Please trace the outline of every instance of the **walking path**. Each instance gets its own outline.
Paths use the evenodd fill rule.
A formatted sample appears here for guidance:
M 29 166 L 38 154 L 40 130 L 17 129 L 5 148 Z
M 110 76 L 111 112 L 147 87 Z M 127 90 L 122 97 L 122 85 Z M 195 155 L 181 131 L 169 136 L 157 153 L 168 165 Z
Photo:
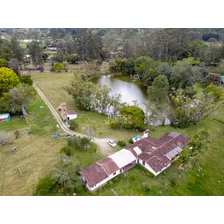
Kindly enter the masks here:
M 57 112 L 45 96 L 38 86 L 34 83 L 33 82 L 33 86 L 36 90 L 39 95 L 46 104 L 52 113 L 62 130 L 66 133 L 73 136 L 75 135 L 76 136 L 85 137 L 87 136 L 73 131 L 69 129 L 61 119 L 58 113 Z M 98 145 L 100 150 L 104 155 L 108 155 L 112 153 L 113 152 L 112 148 L 108 145 L 107 140 L 108 139 L 105 139 L 93 138 L 92 141 L 93 142 Z

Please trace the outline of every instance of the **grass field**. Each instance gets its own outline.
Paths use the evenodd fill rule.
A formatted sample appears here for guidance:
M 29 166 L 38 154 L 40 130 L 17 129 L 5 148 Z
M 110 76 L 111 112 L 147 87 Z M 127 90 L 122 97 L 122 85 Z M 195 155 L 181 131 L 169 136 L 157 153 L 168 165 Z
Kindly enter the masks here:
M 54 133 L 60 132 L 56 127 L 56 123 L 47 107 L 40 111 L 40 106 L 45 104 L 37 97 L 30 105 L 28 110 L 31 114 L 28 119 L 28 125 L 26 124 L 25 119 L 17 117 L 12 117 L 12 121 L 8 123 L 0 123 L 0 129 L 13 132 L 18 129 L 20 133 L 20 138 L 14 140 L 13 144 L 0 148 L 0 195 L 32 195 L 38 181 L 44 176 L 51 171 L 58 160 L 59 150 L 65 143 L 65 139 L 52 139 L 51 135 Z M 17 146 L 17 150 L 14 152 L 10 151 L 13 146 Z M 28 131 L 32 131 L 30 135 L 28 135 Z M 19 171 L 24 172 L 22 175 Z
M 64 91 L 62 87 L 68 85 L 70 81 L 73 77 L 73 73 L 62 73 L 64 72 L 58 73 L 44 73 L 31 73 L 32 77 L 34 81 L 40 88 L 51 103 L 56 109 L 62 102 L 66 102 L 68 110 L 73 111 L 75 110 L 78 114 L 77 122 L 79 123 L 79 127 L 78 132 L 83 133 L 81 127 L 89 124 L 97 127 L 97 130 L 94 136 L 96 137 L 103 138 L 113 136 L 113 140 L 120 140 L 127 139 L 136 135 L 136 131 L 113 130 L 107 124 L 108 119 L 107 115 L 98 114 L 94 112 L 82 111 L 78 110 L 75 106 L 73 98 Z
M 138 166 L 135 167 L 123 175 L 116 177 L 98 191 L 91 194 L 87 191 L 82 192 L 81 195 L 113 195 L 111 188 L 119 195 L 224 195 L 224 165 L 223 161 L 224 157 L 224 143 L 223 139 L 224 131 L 224 125 L 223 121 L 224 113 L 224 106 L 214 113 L 215 120 L 207 118 L 203 120 L 197 125 L 184 129 L 173 128 L 169 126 L 164 126 L 156 127 L 155 130 L 150 133 L 150 135 L 157 138 L 168 132 L 174 131 L 188 135 L 190 137 L 194 135 L 198 129 L 205 127 L 211 130 L 211 140 L 212 144 L 203 149 L 200 154 L 191 159 L 195 162 L 195 167 L 189 166 L 189 168 L 182 171 L 179 170 L 179 165 L 178 161 L 167 170 L 157 177 L 152 177 L 150 173 Z M 53 105 L 57 107 L 61 102 L 65 101 L 68 105 L 69 110 L 75 110 L 78 112 L 78 121 L 80 125 L 91 124 L 96 125 L 98 128 L 96 135 L 98 137 L 104 137 L 113 136 L 113 140 L 126 139 L 137 134 L 134 131 L 130 132 L 122 130 L 112 130 L 105 125 L 107 118 L 106 116 L 97 114 L 92 112 L 85 112 L 76 110 L 72 97 L 63 91 L 62 87 L 68 84 L 73 75 L 72 73 L 45 73 L 43 74 L 32 74 L 32 77 Z M 196 85 L 197 94 L 201 93 L 204 87 L 200 85 Z M 175 186 L 171 184 L 171 180 L 175 182 Z M 144 185 L 148 186 L 148 190 Z
M 73 71 L 78 69 L 82 69 L 88 67 L 88 65 L 84 64 L 67 64 L 67 68 L 69 71 Z M 109 69 L 109 64 L 107 62 L 103 62 L 100 66 L 100 68 L 103 72 L 104 71 Z M 47 62 L 45 62 L 44 65 L 43 64 L 45 70 L 50 70 L 52 66 L 51 63 Z M 25 66 L 27 67 L 26 68 L 36 69 L 34 68 L 36 67 L 32 64 L 29 64 Z M 57 52 L 50 52 L 51 54 L 55 54 Z M 47 53 L 46 51 L 45 53 Z M 39 73 L 38 71 L 37 73 Z M 48 53 L 49 55 L 49 52 Z
M 150 173 L 140 166 L 136 166 L 129 171 L 116 177 L 96 192 L 91 193 L 84 189 L 79 195 L 115 195 L 111 190 L 112 189 L 119 195 L 224 195 L 224 142 L 223 138 L 224 134 L 224 105 L 219 110 L 215 111 L 212 119 L 207 118 L 203 120 L 198 124 L 185 129 L 180 129 L 167 126 L 160 126 L 155 128 L 155 130 L 150 132 L 151 136 L 157 138 L 168 132 L 174 131 L 188 135 L 190 137 L 194 135 L 200 128 L 205 127 L 211 130 L 211 143 L 201 150 L 199 154 L 190 160 L 195 162 L 188 164 L 188 168 L 182 171 L 179 168 L 180 164 L 177 160 L 172 166 L 157 177 L 152 176 Z M 51 172 L 58 161 L 60 148 L 66 144 L 65 139 L 52 139 L 51 134 L 61 132 L 56 127 L 56 122 L 48 109 L 44 104 L 38 96 L 29 106 L 30 113 L 28 126 L 23 118 L 16 117 L 12 117 L 12 121 L 8 123 L 1 123 L 0 130 L 12 131 L 19 130 L 21 135 L 11 146 L 0 147 L 0 195 L 32 195 L 39 180 Z M 98 126 L 95 136 L 104 138 L 111 137 L 116 140 L 126 140 L 130 137 L 136 135 L 136 131 L 114 130 L 110 129 L 106 124 L 107 120 L 107 116 L 98 114 L 93 112 L 86 112 L 80 111 L 75 108 L 73 100 L 61 87 L 67 85 L 73 76 L 73 73 L 44 73 L 31 73 L 33 79 L 56 109 L 61 102 L 67 102 L 69 110 L 76 110 L 78 113 L 78 121 L 80 126 L 90 124 Z M 93 150 L 85 151 L 74 151 L 75 158 L 79 161 L 82 168 L 87 166 L 102 158 L 102 154 L 98 151 Z M 196 89 L 199 94 L 202 90 L 202 86 L 196 85 Z M 17 151 L 12 154 L 11 149 L 13 146 L 17 146 Z M 45 106 L 43 110 L 39 110 L 41 105 Z M 28 131 L 32 131 L 32 135 L 27 135 Z M 22 175 L 17 168 L 24 172 Z M 118 146 L 115 150 L 119 150 Z
M 194 196 L 205 195 L 224 195 L 224 162 L 223 164 L 224 156 L 224 143 L 223 139 L 224 131 L 224 125 L 217 122 L 205 119 L 197 126 L 193 126 L 187 129 L 179 130 L 181 129 L 174 129 L 168 126 L 166 127 L 157 127 L 154 132 L 150 132 L 152 136 L 157 137 L 161 136 L 166 132 L 174 131 L 181 132 L 189 136 L 193 136 L 198 128 L 205 127 L 212 129 L 211 137 L 212 143 L 206 147 L 196 156 L 190 160 L 196 164 L 194 166 L 189 163 L 187 168 L 183 171 L 179 169 L 180 163 L 179 161 L 175 161 L 172 166 L 156 177 L 142 167 L 137 165 L 127 172 L 114 178 L 99 190 L 92 193 L 85 190 L 79 194 L 82 195 L 115 195 L 111 190 L 112 189 L 119 195 L 152 195 L 178 195 L 185 196 L 190 195 Z M 224 114 L 220 114 L 222 117 Z

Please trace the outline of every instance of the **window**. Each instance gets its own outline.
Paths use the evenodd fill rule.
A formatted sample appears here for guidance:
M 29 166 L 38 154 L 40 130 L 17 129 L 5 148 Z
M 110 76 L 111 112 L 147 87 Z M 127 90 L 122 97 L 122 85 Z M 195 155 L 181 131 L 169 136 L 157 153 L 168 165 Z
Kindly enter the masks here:
M 112 174 L 115 175 L 116 175 L 116 171 L 115 173 Z
M 142 164 L 143 164 L 144 167 L 145 165 L 145 161 L 144 160 Z

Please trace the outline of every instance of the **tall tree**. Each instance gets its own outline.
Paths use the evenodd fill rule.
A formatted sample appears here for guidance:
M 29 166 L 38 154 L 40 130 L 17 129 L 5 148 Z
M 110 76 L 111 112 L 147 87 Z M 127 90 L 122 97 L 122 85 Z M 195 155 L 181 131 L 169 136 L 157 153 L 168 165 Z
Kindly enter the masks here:
M 12 58 L 8 63 L 10 69 L 13 70 L 18 76 L 20 73 L 20 64 L 17 58 Z
M 24 62 L 24 52 L 23 48 L 20 47 L 19 43 L 15 37 L 12 37 L 10 42 L 11 52 L 11 58 L 16 58 L 18 60 L 20 67 L 20 69 L 22 69 L 22 65 Z
M 152 86 L 148 87 L 147 93 L 149 101 L 158 105 L 160 105 L 169 101 L 168 95 L 169 85 L 167 77 L 163 75 L 158 75 L 160 76 L 156 77 L 152 84 Z
M 156 77 L 152 84 L 152 86 L 148 87 L 147 94 L 149 101 L 149 103 L 152 105 L 149 105 L 149 110 L 151 110 L 149 115 L 152 120 L 156 118 L 159 118 L 160 122 L 161 120 L 163 124 L 165 123 L 165 119 L 168 111 L 168 107 L 169 99 L 168 97 L 169 85 L 167 77 L 164 75 L 158 75 L 160 76 Z
M 9 106 L 9 109 L 14 113 L 17 111 L 21 110 L 25 118 L 27 117 L 28 113 L 26 109 L 27 106 L 30 101 L 35 97 L 36 93 L 35 89 L 31 86 L 29 85 L 21 84 L 8 91 L 10 92 L 4 95 L 5 103 L 6 101 Z
M 41 48 L 39 43 L 36 41 L 32 41 L 29 46 L 29 53 L 31 56 L 32 62 L 35 67 L 37 67 L 39 65 L 43 65 L 43 61 L 42 54 L 43 49 Z
M 178 61 L 174 67 L 173 65 L 171 77 L 171 81 L 170 85 L 176 89 L 181 88 L 187 88 L 185 87 L 190 86 L 193 84 L 194 78 L 192 69 L 192 65 L 187 61 L 185 60 L 181 60 L 183 61 Z
M 87 60 L 87 46 L 90 35 L 90 31 L 87 29 L 79 29 L 78 32 L 78 34 L 73 37 L 76 47 L 77 52 L 80 56 L 81 54 L 82 59 Z
M 76 52 L 81 56 L 83 60 L 96 59 L 104 60 L 104 58 L 102 48 L 103 47 L 101 37 L 94 33 L 89 29 L 79 29 L 77 34 L 73 36 L 73 38 L 76 48 Z
M 143 110 L 137 106 L 125 106 L 121 108 L 120 113 L 122 126 L 127 129 L 137 128 L 141 128 L 145 125 L 144 124 L 145 115 Z
M 94 95 L 94 105 L 95 109 L 99 111 L 100 113 L 105 114 L 107 112 L 111 102 L 111 98 L 110 95 L 111 89 L 106 85 L 102 85 L 98 84 L 97 86 L 96 84 Z

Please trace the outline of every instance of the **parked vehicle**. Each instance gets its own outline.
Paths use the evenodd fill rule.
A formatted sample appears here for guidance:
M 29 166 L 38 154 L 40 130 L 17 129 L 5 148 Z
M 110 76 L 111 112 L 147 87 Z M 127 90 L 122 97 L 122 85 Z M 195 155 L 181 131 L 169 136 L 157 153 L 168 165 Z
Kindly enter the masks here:
M 112 140 L 108 140 L 107 142 L 110 146 L 115 147 L 116 147 L 116 143 Z

